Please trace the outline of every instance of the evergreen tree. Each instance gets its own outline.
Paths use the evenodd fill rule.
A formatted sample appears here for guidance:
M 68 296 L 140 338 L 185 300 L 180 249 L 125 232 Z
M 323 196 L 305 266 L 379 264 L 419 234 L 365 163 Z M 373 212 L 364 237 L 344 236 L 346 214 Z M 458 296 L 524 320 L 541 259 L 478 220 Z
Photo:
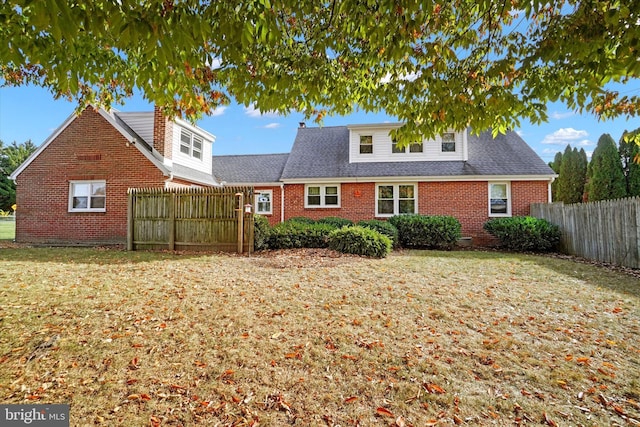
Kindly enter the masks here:
M 620 155 L 623 167 L 623 172 L 625 176 L 626 191 L 628 196 L 640 196 L 640 145 L 631 137 L 640 134 L 640 128 L 630 132 L 625 131 L 620 139 L 619 148 Z
M 571 145 L 567 146 L 563 155 L 558 182 L 558 200 L 568 204 L 571 203 L 582 203 L 585 182 L 586 178 L 586 162 L 583 166 L 583 161 L 581 153 L 575 148 L 571 149 Z
M 588 167 L 588 189 L 587 193 L 588 201 L 595 201 L 621 198 L 627 195 L 625 180 L 621 159 L 615 142 L 609 134 L 604 134 L 599 138 L 597 146 L 593 153 L 591 161 Z
M 15 183 L 9 177 L 27 158 L 32 153 L 38 148 L 29 140 L 21 144 L 14 142 L 10 145 L 5 146 L 0 139 L 0 209 L 6 211 L 11 210 L 11 206 L 16 203 L 16 196 Z
M 585 148 L 581 148 L 579 152 L 579 172 L 582 178 L 580 193 L 580 197 L 581 201 L 585 201 L 586 196 L 585 191 L 586 193 L 587 174 L 588 168 L 588 157 L 584 149 Z
M 557 152 L 555 156 L 553 161 L 548 164 L 556 174 L 559 174 L 563 156 L 561 152 Z M 559 201 L 557 192 L 559 177 L 551 183 L 552 199 L 554 201 Z

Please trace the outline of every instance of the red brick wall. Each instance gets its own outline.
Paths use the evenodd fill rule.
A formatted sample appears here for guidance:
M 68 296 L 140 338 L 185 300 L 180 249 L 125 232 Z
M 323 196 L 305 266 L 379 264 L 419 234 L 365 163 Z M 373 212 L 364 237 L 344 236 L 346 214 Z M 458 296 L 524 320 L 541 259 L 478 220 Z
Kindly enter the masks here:
M 20 242 L 45 243 L 87 243 L 91 244 L 122 243 L 126 242 L 127 216 L 127 190 L 131 187 L 163 187 L 166 177 L 134 146 L 126 146 L 127 140 L 98 113 L 89 108 L 73 121 L 17 178 L 17 205 L 16 240 Z M 68 213 L 69 180 L 106 180 L 106 213 Z
M 456 217 L 461 223 L 463 236 L 472 237 L 474 244 L 481 245 L 496 242 L 481 228 L 488 219 L 488 181 L 476 181 L 474 182 L 419 182 L 418 187 L 418 210 L 420 214 L 433 215 L 450 215 Z M 322 208 L 304 209 L 304 184 L 285 185 L 285 194 L 286 204 L 285 219 L 301 216 L 317 219 L 329 216 L 338 216 L 356 221 L 375 218 L 375 183 L 347 183 L 341 185 L 341 208 Z M 512 215 L 528 215 L 530 203 L 548 202 L 548 183 L 544 181 L 512 181 L 511 185 Z

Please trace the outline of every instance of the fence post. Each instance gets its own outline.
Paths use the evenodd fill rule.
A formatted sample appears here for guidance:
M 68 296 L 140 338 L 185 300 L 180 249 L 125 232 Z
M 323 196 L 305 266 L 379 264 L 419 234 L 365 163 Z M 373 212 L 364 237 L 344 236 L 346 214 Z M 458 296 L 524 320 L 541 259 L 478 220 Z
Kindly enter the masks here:
M 175 231 L 176 213 L 176 209 L 177 195 L 174 191 L 169 194 L 169 251 L 175 251 Z
M 133 205 L 134 207 L 133 199 L 134 195 L 133 194 L 134 191 L 131 189 L 129 189 L 128 194 L 128 207 L 127 212 L 128 210 L 127 221 L 127 250 L 130 251 L 134 250 L 133 243 L 134 226 L 134 222 Z
M 244 193 L 236 193 L 235 195 L 238 199 L 238 207 L 236 210 L 238 217 L 238 230 L 237 237 L 238 241 L 237 246 L 237 252 L 242 255 L 243 251 L 244 229 Z

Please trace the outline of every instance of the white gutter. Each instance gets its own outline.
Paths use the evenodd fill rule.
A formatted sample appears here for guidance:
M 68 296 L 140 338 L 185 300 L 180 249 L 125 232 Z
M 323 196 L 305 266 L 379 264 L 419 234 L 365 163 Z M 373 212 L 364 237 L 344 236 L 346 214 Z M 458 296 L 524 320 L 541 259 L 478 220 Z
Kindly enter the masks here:
M 285 209 L 284 207 L 285 203 L 284 184 L 285 183 L 281 183 L 280 185 L 281 191 L 281 221 L 279 222 L 284 222 L 285 218 Z

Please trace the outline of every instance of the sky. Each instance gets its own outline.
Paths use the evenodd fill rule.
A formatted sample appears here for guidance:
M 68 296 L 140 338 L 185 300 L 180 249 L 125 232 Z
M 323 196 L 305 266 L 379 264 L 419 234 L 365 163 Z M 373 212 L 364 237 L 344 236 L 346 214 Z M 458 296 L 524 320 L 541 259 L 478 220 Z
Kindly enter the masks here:
M 214 155 L 286 153 L 290 151 L 300 122 L 304 120 L 304 116 L 298 112 L 284 117 L 235 104 L 215 110 L 214 115 L 203 118 L 197 125 L 216 136 L 213 148 Z M 573 147 L 584 148 L 589 156 L 594 149 L 598 139 L 603 133 L 609 133 L 617 142 L 625 131 L 640 128 L 640 117 L 628 119 L 624 118 L 600 122 L 593 116 L 570 111 L 562 104 L 554 103 L 548 105 L 549 122 L 536 126 L 523 122 L 521 128 L 515 129 L 546 163 L 552 161 L 556 152 L 563 151 L 568 143 Z M 75 111 L 76 104 L 63 100 L 55 100 L 47 90 L 31 85 L 14 88 L 0 88 L 0 139 L 6 144 L 30 140 L 38 146 Z M 397 122 L 396 118 L 385 115 L 357 112 L 348 116 L 329 116 L 324 119 L 323 126 L 392 122 Z M 154 107 L 139 95 L 135 95 L 122 106 L 114 106 L 121 111 L 151 111 Z M 622 88 L 621 92 L 630 95 L 640 93 L 640 86 Z M 319 126 L 311 121 L 306 122 L 307 127 Z

